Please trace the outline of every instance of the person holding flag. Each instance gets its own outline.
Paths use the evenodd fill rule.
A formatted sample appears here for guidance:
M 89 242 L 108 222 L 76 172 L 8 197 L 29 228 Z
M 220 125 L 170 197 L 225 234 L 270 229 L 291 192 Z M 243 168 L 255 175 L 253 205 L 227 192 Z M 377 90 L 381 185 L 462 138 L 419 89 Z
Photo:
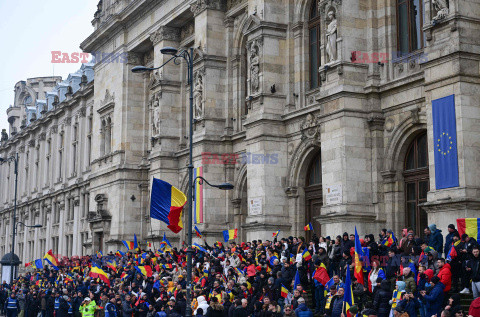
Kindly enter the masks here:
M 315 266 L 316 268 L 312 276 L 314 283 L 314 288 L 315 310 L 315 314 L 319 314 L 324 315 L 325 299 L 325 285 L 329 282 L 330 278 L 329 278 L 325 264 L 320 261 L 318 258 L 315 262 Z

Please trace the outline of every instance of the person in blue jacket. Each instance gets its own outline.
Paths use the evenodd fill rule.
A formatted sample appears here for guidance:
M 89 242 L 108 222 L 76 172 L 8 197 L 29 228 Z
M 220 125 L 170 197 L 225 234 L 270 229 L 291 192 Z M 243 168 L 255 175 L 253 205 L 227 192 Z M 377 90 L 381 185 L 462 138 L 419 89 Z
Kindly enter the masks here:
M 6 312 L 6 317 L 17 317 L 20 310 L 20 308 L 19 301 L 17 300 L 15 292 L 12 292 L 10 296 L 7 299 L 4 305 L 4 308 Z
M 114 296 L 113 295 L 110 299 L 110 300 L 105 306 L 105 317 L 117 317 L 117 311 L 116 307 L 115 302 L 116 301 Z
M 437 276 L 433 276 L 430 282 L 432 287 L 428 294 L 425 290 L 420 292 L 420 298 L 425 302 L 426 306 L 426 316 L 431 316 L 435 315 L 440 316 L 442 309 L 442 305 L 444 297 L 444 291 L 445 285 L 440 282 L 440 278 Z
M 417 316 L 417 312 L 416 314 L 417 308 L 421 307 L 420 306 L 420 303 L 416 300 L 414 295 L 410 292 L 411 293 L 404 293 L 401 300 L 397 303 L 395 310 L 400 313 L 404 312 L 408 313 L 409 316 Z
M 428 231 L 429 229 L 430 233 L 428 236 L 428 245 L 438 252 L 440 257 L 441 254 L 443 250 L 443 238 L 442 231 L 438 229 L 437 228 L 435 224 L 432 224 L 428 226 Z
M 299 305 L 298 304 L 298 308 L 295 311 L 295 313 L 296 317 L 313 317 L 313 313 L 310 311 L 306 305 L 305 301 L 303 297 L 300 297 L 297 301 Z

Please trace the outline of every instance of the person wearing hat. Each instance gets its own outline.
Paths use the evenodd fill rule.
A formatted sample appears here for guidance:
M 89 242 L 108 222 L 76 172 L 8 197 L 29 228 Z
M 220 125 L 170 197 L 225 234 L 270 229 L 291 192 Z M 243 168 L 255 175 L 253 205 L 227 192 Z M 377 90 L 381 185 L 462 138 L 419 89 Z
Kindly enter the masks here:
M 444 297 L 444 293 L 445 285 L 440 282 L 440 278 L 437 276 L 433 276 L 430 282 L 432 287 L 428 294 L 426 290 L 420 291 L 420 298 L 424 300 L 426 304 L 426 316 L 432 316 L 434 315 L 439 316 L 441 312 Z
M 6 301 L 4 305 L 4 309 L 6 313 L 6 317 L 17 317 L 20 310 L 20 307 L 19 302 L 14 291 L 12 291 L 12 292 Z
M 71 304 L 69 304 L 69 297 L 66 295 L 65 295 L 59 298 L 59 307 L 58 309 L 55 317 L 66 317 L 73 316 L 73 309 L 71 309 Z M 69 315 L 69 310 L 72 314 Z
M 451 244 L 452 246 L 453 238 L 454 234 L 458 234 L 458 232 L 455 227 L 454 224 L 449 224 L 448 227 L 448 231 L 449 233 L 445 236 L 445 240 L 444 251 L 445 255 L 447 255 L 450 249 Z
M 89 297 L 86 297 L 80 307 L 80 312 L 82 313 L 82 317 L 93 317 L 97 308 L 96 302 Z

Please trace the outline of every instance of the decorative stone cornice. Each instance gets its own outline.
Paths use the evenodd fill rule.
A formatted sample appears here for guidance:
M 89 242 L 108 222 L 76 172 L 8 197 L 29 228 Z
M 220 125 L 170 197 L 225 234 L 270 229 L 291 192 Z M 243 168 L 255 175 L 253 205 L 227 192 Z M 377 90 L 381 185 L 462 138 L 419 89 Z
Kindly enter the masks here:
M 204 10 L 209 9 L 223 11 L 227 10 L 226 9 L 226 2 L 222 0 L 196 0 L 191 4 L 191 8 L 190 8 L 194 15 L 195 16 L 196 16 L 203 12 Z
M 35 147 L 36 141 L 35 143 L 35 139 L 32 139 L 28 141 L 28 146 L 31 147 Z
M 162 41 L 166 40 L 173 41 L 177 41 L 177 43 L 180 39 L 180 29 L 178 28 L 167 26 L 161 26 L 159 29 L 150 35 L 150 39 L 154 45 L 155 45 Z

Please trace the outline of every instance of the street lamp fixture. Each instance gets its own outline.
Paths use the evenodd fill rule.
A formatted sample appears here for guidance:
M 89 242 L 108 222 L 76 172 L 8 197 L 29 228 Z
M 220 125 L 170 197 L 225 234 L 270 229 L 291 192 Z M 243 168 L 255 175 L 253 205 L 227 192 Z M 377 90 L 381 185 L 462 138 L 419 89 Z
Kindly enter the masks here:
M 199 184 L 202 184 L 204 182 L 208 184 L 209 186 L 217 188 L 223 190 L 232 190 L 234 187 L 235 186 L 229 183 L 213 184 L 209 183 L 206 179 L 201 176 L 199 176 L 194 179 L 194 183 L 197 179 L 201 180 L 199 182 Z
M 192 245 L 192 235 L 193 213 L 192 205 L 193 203 L 193 191 L 194 187 L 193 170 L 193 126 L 194 122 L 193 115 L 193 56 L 194 48 L 184 49 L 179 53 L 178 49 L 171 47 L 165 47 L 160 50 L 161 54 L 172 56 L 172 57 L 159 67 L 154 68 L 150 68 L 143 66 L 136 66 L 132 68 L 132 72 L 139 73 L 157 70 L 161 68 L 171 61 L 173 60 L 176 65 L 180 64 L 182 58 L 184 59 L 187 65 L 187 84 L 190 86 L 189 109 L 190 114 L 189 119 L 189 158 L 188 173 L 189 177 L 188 196 L 189 203 L 188 206 L 188 220 L 187 243 L 188 247 L 187 252 L 187 287 L 186 300 L 187 304 L 185 314 L 186 317 L 191 317 L 192 315 L 191 303 L 192 273 L 192 260 L 194 252 Z M 215 185 L 210 184 L 202 177 L 197 177 L 211 186 L 223 190 L 230 190 L 234 187 L 232 184 L 226 183 Z

